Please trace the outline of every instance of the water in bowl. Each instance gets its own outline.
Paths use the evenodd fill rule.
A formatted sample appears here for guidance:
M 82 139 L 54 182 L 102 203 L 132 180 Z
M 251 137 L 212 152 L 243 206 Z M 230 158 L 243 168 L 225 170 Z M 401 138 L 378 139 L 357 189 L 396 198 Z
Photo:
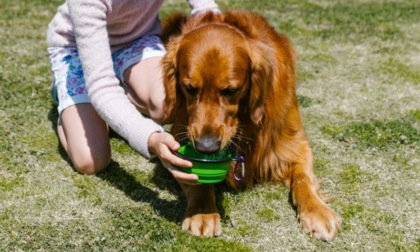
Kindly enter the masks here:
M 186 157 L 203 160 L 209 160 L 214 161 L 221 160 L 229 158 L 232 158 L 233 155 L 229 147 L 227 147 L 216 153 L 210 153 L 210 154 L 198 152 L 199 151 L 195 150 L 193 146 L 192 146 L 189 142 L 185 144 L 181 146 L 181 147 L 178 151 L 178 153 Z

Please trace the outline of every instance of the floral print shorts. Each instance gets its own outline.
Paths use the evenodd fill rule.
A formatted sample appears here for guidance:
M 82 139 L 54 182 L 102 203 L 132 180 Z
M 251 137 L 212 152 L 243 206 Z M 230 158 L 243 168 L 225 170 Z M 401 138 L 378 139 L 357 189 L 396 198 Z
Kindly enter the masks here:
M 65 109 L 70 106 L 81 103 L 90 103 L 90 99 L 88 95 L 81 65 L 77 49 L 73 47 L 49 47 L 48 51 L 54 77 L 51 89 L 51 94 L 54 102 L 57 106 L 59 114 Z M 136 40 L 131 45 L 112 53 L 112 57 L 114 65 L 114 70 L 117 78 L 124 84 L 123 77 L 124 71 L 132 65 L 137 63 L 145 59 L 157 56 L 163 56 L 166 51 L 159 37 L 147 35 Z

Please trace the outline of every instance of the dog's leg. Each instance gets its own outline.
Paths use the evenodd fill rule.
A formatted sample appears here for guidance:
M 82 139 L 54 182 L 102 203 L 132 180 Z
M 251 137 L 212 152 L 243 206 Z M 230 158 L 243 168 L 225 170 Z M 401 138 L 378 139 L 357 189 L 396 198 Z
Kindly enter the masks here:
M 181 184 L 182 189 L 186 195 L 187 201 L 187 208 L 182 225 L 183 230 L 187 231 L 197 236 L 219 236 L 221 233 L 221 225 L 220 216 L 217 209 L 216 205 L 216 201 L 214 187 L 213 185 L 199 185 L 193 186 Z
M 340 227 L 340 218 L 336 213 L 325 204 L 318 192 L 319 184 L 313 173 L 311 161 L 310 164 L 296 164 L 292 172 L 290 188 L 291 190 L 293 203 L 297 208 L 298 215 L 302 229 L 306 233 L 315 238 L 327 241 L 331 241 L 338 234 Z

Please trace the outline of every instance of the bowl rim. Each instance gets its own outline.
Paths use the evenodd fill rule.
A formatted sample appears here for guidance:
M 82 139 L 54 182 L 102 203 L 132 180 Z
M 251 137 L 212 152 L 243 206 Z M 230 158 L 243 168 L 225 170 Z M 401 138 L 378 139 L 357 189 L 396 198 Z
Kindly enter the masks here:
M 235 150 L 232 146 L 233 145 L 227 145 L 227 147 L 232 155 L 232 156 L 227 158 L 215 160 L 205 159 L 196 158 L 192 157 L 186 156 L 182 154 L 177 151 L 174 151 L 174 154 L 179 157 L 193 162 L 206 163 L 214 164 L 221 163 L 230 162 L 239 159 L 237 154 Z M 187 140 L 185 140 L 180 142 L 181 147 L 190 142 Z

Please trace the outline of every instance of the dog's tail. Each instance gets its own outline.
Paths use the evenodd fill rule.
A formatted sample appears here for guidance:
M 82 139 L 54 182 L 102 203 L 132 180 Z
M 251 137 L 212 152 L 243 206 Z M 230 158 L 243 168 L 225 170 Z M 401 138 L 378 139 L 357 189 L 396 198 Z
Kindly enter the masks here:
M 167 44 L 171 37 L 181 34 L 182 27 L 186 22 L 188 17 L 185 15 L 181 13 L 174 13 L 169 17 L 163 20 L 162 21 L 162 32 L 161 39 L 165 46 Z

